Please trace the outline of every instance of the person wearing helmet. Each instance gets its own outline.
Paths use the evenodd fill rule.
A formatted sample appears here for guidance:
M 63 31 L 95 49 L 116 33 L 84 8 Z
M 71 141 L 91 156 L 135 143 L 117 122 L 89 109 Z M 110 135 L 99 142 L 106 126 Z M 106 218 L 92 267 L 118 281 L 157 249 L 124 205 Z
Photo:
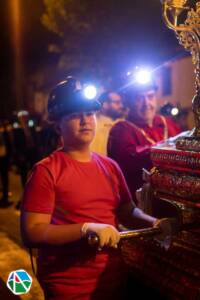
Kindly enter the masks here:
M 86 300 L 93 299 L 124 299 L 121 293 L 125 276 L 123 263 L 117 247 L 120 239 L 118 228 L 119 222 L 122 218 L 127 219 L 131 217 L 144 219 L 149 225 L 162 226 L 163 222 L 145 214 L 135 206 L 133 202 L 121 171 L 116 163 L 110 159 L 91 152 L 90 145 L 94 136 L 96 123 L 94 112 L 100 109 L 100 104 L 95 100 L 87 100 L 74 78 L 68 78 L 53 89 L 50 95 L 48 105 L 49 118 L 55 125 L 63 139 L 63 147 L 59 149 L 35 165 L 25 188 L 22 205 L 21 224 L 23 240 L 27 246 L 39 248 L 37 261 L 38 265 L 37 275 L 45 295 L 45 299 L 57 300 L 70 299 Z M 88 233 L 95 233 L 99 238 L 99 249 L 89 246 L 86 237 Z
M 133 198 L 137 202 L 135 195 L 136 190 L 143 185 L 142 172 L 143 167 L 148 170 L 152 167 L 150 156 L 150 150 L 152 146 L 161 141 L 173 136 L 177 135 L 180 131 L 179 127 L 169 118 L 157 114 L 157 99 L 156 92 L 157 88 L 154 82 L 152 81 L 142 85 L 137 85 L 131 86 L 127 92 L 127 104 L 129 108 L 129 113 L 126 121 L 122 121 L 113 126 L 108 141 L 108 156 L 117 161 L 122 170 Z

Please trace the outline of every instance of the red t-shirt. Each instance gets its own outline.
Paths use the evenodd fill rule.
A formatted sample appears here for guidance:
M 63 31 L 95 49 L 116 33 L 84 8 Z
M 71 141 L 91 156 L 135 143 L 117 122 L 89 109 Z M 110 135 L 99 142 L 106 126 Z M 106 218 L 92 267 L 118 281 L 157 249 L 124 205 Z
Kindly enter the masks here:
M 23 210 L 29 212 L 52 214 L 51 223 L 56 225 L 89 222 L 104 223 L 118 226 L 118 221 L 116 215 L 116 211 L 121 201 L 126 202 L 131 202 L 131 197 L 122 173 L 116 163 L 110 159 L 93 153 L 91 162 L 80 162 L 73 159 L 65 153 L 59 150 L 43 160 L 36 164 L 25 188 L 22 206 Z M 69 300 L 77 295 L 77 299 L 89 299 L 89 295 L 98 290 L 102 292 L 105 288 L 106 293 L 115 290 L 122 278 L 123 273 L 121 268 L 122 266 L 120 256 L 117 250 L 112 250 L 97 252 L 96 249 L 91 249 L 83 240 L 76 242 L 67 244 L 63 246 L 59 246 L 43 247 L 39 249 L 38 266 L 38 275 L 43 286 L 46 286 L 46 290 L 50 290 L 57 295 L 54 299 L 63 299 L 63 294 Z M 114 187 L 113 188 L 109 179 L 106 174 L 105 168 L 110 173 Z M 52 289 L 52 284 L 57 287 Z

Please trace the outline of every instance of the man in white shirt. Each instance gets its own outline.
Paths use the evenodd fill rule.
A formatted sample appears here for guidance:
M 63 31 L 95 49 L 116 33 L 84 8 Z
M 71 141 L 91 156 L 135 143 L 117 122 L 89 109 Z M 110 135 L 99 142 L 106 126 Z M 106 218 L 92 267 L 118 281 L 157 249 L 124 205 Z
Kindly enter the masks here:
M 101 108 L 100 112 L 96 115 L 97 121 L 97 125 L 96 134 L 94 139 L 91 145 L 91 150 L 103 155 L 107 155 L 107 143 L 110 130 L 113 125 L 120 120 L 124 119 L 124 107 L 122 99 L 122 96 L 118 93 L 114 91 L 109 91 L 105 92 L 100 96 L 98 100 L 101 104 Z

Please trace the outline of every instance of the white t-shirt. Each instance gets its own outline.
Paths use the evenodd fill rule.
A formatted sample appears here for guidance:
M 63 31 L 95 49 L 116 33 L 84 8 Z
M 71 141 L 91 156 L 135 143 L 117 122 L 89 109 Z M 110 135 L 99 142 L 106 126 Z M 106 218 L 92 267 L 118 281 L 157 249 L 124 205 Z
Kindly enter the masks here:
M 107 155 L 107 144 L 110 130 L 115 123 L 122 120 L 123 119 L 118 119 L 114 120 L 111 118 L 102 114 L 97 114 L 96 119 L 97 117 L 97 123 L 96 134 L 92 143 L 91 144 L 90 149 L 95 152 L 102 155 Z

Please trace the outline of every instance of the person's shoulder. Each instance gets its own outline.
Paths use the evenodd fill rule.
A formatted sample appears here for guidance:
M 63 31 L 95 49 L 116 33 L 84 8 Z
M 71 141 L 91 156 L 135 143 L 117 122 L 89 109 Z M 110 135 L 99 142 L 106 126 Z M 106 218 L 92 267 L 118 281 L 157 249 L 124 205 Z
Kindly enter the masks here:
M 112 169 L 113 170 L 119 170 L 119 166 L 116 161 L 112 159 L 109 157 L 99 154 L 95 152 L 93 152 L 93 156 L 96 161 L 100 161 L 99 160 L 106 166 Z
M 175 135 L 180 133 L 181 131 L 181 129 L 177 123 L 170 117 L 166 117 L 167 127 L 168 125 L 168 130 L 170 131 L 170 135 Z
M 113 131 L 111 132 L 117 131 L 128 130 L 126 129 L 131 128 L 131 126 L 127 120 L 120 120 L 118 121 L 113 125 L 111 129 Z
M 34 165 L 30 173 L 31 175 L 34 174 L 38 174 L 41 176 L 50 176 L 54 183 L 56 184 L 59 178 L 64 175 L 69 174 L 74 171 L 72 167 L 71 169 L 71 163 L 69 158 L 64 153 L 61 149 L 57 149 L 53 153 L 39 161 Z
M 123 119 L 118 119 L 120 120 L 116 120 L 114 126 L 113 127 L 115 126 L 118 127 L 116 126 L 120 127 L 124 127 L 130 125 L 128 124 L 129 122 L 128 121 Z
M 163 116 L 163 115 L 158 114 L 156 115 L 155 115 L 154 119 L 156 122 L 157 123 L 162 123 L 163 125 L 164 122 L 169 123 L 174 123 L 174 122 L 171 117 L 167 116 Z
M 113 159 L 110 158 L 105 155 L 100 154 L 96 152 L 93 152 L 93 156 L 94 160 L 98 161 L 98 160 L 108 163 L 113 164 L 111 163 L 115 163 Z
M 170 122 L 168 117 L 158 114 L 156 114 L 154 118 L 154 126 L 159 127 L 164 127 L 166 126 L 167 124 L 167 127 Z
M 165 123 L 169 126 L 173 126 L 178 129 L 180 130 L 179 126 L 178 125 L 172 118 L 173 117 L 168 116 L 156 115 L 156 117 L 159 123 L 160 122 Z
M 51 165 L 58 160 L 59 160 L 59 156 L 60 156 L 59 152 L 61 151 L 58 150 L 53 151 L 50 155 L 49 155 L 38 162 L 37 161 L 37 165 L 49 166 Z
M 180 133 L 181 131 L 181 130 L 179 126 L 172 118 L 168 116 L 156 115 L 157 121 L 157 125 L 160 126 L 167 126 L 167 128 L 169 132 L 169 136 L 173 136 Z
M 35 164 L 36 168 L 38 168 L 42 167 L 48 169 L 48 171 L 53 172 L 53 173 L 58 170 L 60 169 L 60 168 L 63 164 L 63 160 L 62 151 L 59 150 L 61 149 L 57 149 L 49 155 L 38 162 Z
M 110 117 L 103 114 L 99 114 L 98 116 L 97 114 L 96 120 L 97 118 L 97 123 L 100 127 L 103 126 L 103 127 L 107 125 L 112 126 L 114 124 L 114 120 Z
M 167 123 L 174 124 L 175 124 L 175 121 L 171 118 L 173 117 L 166 116 L 168 117 L 165 117 Z

